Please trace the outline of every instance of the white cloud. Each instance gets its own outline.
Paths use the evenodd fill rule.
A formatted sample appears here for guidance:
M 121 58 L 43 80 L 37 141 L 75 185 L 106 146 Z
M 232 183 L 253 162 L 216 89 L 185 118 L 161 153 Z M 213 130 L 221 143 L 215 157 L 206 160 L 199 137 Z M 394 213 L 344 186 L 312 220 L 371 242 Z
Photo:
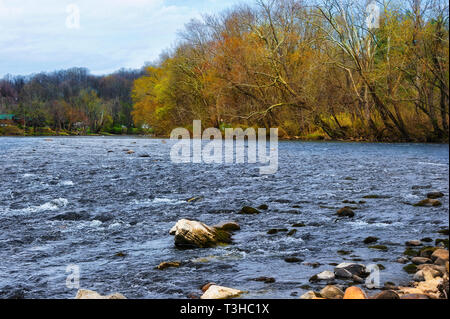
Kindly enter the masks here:
M 155 60 L 163 50 L 171 46 L 176 38 L 176 34 L 191 18 L 198 17 L 205 11 L 216 12 L 238 0 L 225 0 L 216 2 L 209 0 L 39 0 L 0 0 L 0 62 L 0 77 L 8 73 L 17 74 L 26 74 L 84 65 L 94 73 L 118 69 L 122 67 L 139 68 L 147 61 Z M 69 4 L 76 4 L 80 10 L 80 29 L 71 29 L 66 27 L 67 14 L 66 9 Z

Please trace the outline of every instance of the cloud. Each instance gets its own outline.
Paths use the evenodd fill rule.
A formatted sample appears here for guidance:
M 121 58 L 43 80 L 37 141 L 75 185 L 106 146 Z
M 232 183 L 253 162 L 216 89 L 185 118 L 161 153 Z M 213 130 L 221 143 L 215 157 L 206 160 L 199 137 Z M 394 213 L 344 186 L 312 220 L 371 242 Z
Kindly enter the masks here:
M 214 1 L 208 0 L 39 0 L 0 0 L 0 62 L 0 77 L 8 73 L 15 74 L 27 74 L 77 66 L 85 66 L 95 73 L 118 69 L 122 67 L 139 68 L 147 61 L 155 60 L 163 50 L 169 47 L 175 42 L 177 33 L 190 19 L 200 17 L 203 12 L 217 12 L 237 1 L 233 0 Z M 65 10 L 70 3 L 76 5 L 80 12 L 80 28 L 67 28 L 66 21 L 69 13 Z

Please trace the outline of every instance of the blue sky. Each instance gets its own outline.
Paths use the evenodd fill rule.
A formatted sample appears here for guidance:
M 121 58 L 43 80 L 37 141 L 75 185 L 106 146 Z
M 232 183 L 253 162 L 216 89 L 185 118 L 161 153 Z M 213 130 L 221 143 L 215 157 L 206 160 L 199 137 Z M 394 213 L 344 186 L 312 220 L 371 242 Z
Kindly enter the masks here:
M 170 48 L 176 41 L 177 33 L 191 18 L 200 18 L 203 13 L 217 13 L 238 3 L 254 2 L 250 0 L 70 0 L 0 0 L 0 78 L 7 74 L 26 75 L 43 71 L 51 71 L 73 67 L 86 67 L 94 74 L 106 74 L 121 68 L 140 68 L 145 62 L 154 61 L 164 49 Z M 76 22 L 76 8 L 79 8 L 79 29 Z M 75 9 L 69 5 L 76 5 Z

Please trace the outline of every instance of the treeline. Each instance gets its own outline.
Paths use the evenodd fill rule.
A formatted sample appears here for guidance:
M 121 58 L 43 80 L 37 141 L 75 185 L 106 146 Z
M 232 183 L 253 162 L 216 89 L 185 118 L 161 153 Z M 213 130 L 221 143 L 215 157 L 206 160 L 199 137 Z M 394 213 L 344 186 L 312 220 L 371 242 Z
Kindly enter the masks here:
M 279 127 L 281 137 L 322 138 L 379 141 L 448 141 L 449 131 L 449 26 L 447 1 L 429 0 L 377 1 L 381 19 L 371 19 L 368 24 L 367 1 L 333 0 L 317 3 L 295 0 L 262 0 L 252 5 L 241 5 L 217 16 L 209 16 L 190 22 L 180 36 L 179 44 L 161 58 L 160 62 L 146 69 L 146 74 L 135 82 L 132 95 L 134 103 L 133 117 L 136 125 L 150 125 L 157 134 L 166 135 L 175 127 L 191 127 L 193 119 L 200 119 L 205 127 Z
M 108 76 L 93 76 L 84 68 L 74 68 L 67 70 L 63 70 L 50 73 L 41 73 L 26 77 L 22 76 L 6 76 L 0 80 L 0 114 L 14 114 L 16 127 L 11 127 L 10 132 L 17 132 L 11 128 L 18 128 L 21 133 L 31 135 L 54 134 L 95 134 L 100 132 L 115 133 L 134 133 L 138 130 L 134 126 L 132 115 L 132 105 L 131 92 L 134 80 L 143 75 L 142 70 L 121 70 Z

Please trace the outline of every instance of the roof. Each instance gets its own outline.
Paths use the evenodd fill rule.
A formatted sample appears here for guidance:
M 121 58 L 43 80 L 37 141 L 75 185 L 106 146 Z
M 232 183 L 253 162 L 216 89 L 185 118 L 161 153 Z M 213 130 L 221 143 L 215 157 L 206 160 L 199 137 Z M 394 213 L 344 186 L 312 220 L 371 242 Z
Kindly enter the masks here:
M 13 120 L 15 116 L 14 114 L 0 114 L 0 120 Z

